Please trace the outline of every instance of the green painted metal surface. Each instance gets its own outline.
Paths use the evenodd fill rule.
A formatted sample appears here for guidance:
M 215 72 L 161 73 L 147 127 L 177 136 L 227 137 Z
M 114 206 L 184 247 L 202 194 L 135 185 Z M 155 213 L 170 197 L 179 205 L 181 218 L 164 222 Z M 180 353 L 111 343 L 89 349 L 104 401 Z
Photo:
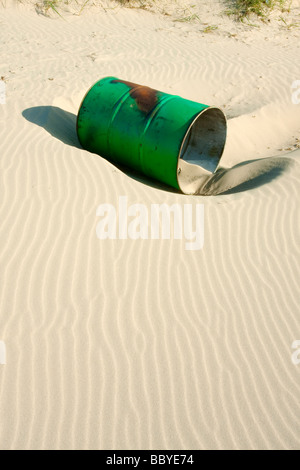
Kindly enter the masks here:
M 165 93 L 147 87 L 124 81 L 114 77 L 106 77 L 95 83 L 86 94 L 80 106 L 77 118 L 77 132 L 79 140 L 83 148 L 100 155 L 113 162 L 127 166 L 180 190 L 177 174 L 179 157 L 182 144 L 189 128 L 197 116 L 209 106 Z

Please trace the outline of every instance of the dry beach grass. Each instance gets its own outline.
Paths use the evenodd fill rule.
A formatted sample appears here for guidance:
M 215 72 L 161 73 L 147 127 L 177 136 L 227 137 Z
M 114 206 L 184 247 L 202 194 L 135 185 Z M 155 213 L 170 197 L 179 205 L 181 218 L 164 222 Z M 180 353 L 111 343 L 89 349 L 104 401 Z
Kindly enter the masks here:
M 106 1 L 96 0 L 84 0 L 81 2 L 77 0 L 34 0 L 32 3 L 36 6 L 38 10 L 47 14 L 50 10 L 60 16 L 60 10 L 73 4 L 78 7 L 77 11 L 79 15 L 87 8 L 94 6 L 98 6 L 106 8 L 114 8 L 119 4 L 125 7 L 132 8 L 139 8 L 151 11 L 159 11 L 166 15 L 172 15 L 174 8 L 185 13 L 190 9 L 190 13 L 180 19 L 186 21 L 190 21 L 199 19 L 198 14 L 191 12 L 196 6 L 197 2 L 194 3 L 184 0 L 180 2 L 176 0 L 172 2 L 169 0 L 110 0 Z M 283 12 L 290 10 L 291 0 L 224 0 L 224 12 L 229 15 L 233 16 L 237 19 L 242 21 L 252 15 L 256 15 L 263 21 L 267 19 L 272 10 L 277 9 Z M 25 0 L 18 0 L 22 2 Z

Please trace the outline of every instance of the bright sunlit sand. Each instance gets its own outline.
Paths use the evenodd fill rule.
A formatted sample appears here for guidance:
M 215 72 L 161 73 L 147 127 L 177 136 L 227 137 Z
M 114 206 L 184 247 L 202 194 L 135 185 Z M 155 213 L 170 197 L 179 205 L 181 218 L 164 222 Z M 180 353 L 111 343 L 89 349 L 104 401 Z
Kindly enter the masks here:
M 116 1 L 82 8 L 74 3 L 46 16 L 33 3 L 6 1 L 0 7 L 0 97 L 0 197 L 0 335 L 2 360 L 0 366 L 0 449 L 297 449 L 300 445 L 300 364 L 292 360 L 293 347 L 300 338 L 300 250 L 299 246 L 300 216 L 300 0 L 293 0 L 290 12 L 274 10 L 266 23 L 254 17 L 242 23 L 223 13 L 229 7 L 225 1 L 161 2 L 152 11 L 120 7 Z M 139 175 L 117 167 L 101 157 L 82 149 L 76 135 L 76 116 L 80 102 L 91 85 L 104 76 L 114 76 L 222 109 L 227 118 L 227 138 L 221 169 L 204 183 L 201 196 L 187 196 Z M 107 203 L 117 208 L 122 195 L 129 205 L 142 204 L 150 211 L 152 204 L 204 205 L 203 248 L 186 250 L 186 238 L 100 239 L 96 234 L 98 206 Z

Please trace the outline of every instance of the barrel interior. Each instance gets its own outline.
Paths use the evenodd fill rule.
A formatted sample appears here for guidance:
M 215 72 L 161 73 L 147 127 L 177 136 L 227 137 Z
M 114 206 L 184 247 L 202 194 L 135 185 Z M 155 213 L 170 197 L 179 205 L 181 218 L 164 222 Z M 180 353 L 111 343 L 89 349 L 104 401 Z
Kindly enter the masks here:
M 197 192 L 197 181 L 200 186 L 203 178 L 207 179 L 207 176 L 216 170 L 222 155 L 224 149 L 226 138 L 226 119 L 224 114 L 219 108 L 205 108 L 195 119 L 190 126 L 185 135 L 181 146 L 178 163 L 178 183 L 180 188 L 183 192 L 188 194 Z

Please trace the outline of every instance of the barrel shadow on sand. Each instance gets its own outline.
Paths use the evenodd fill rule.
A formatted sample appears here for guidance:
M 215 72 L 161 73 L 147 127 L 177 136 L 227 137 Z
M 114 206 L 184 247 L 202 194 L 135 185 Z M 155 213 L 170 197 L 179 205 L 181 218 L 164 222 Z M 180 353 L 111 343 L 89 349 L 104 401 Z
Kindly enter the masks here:
M 24 109 L 21 115 L 28 121 L 44 128 L 49 134 L 68 145 L 81 149 L 81 147 L 76 134 L 76 116 L 72 113 L 55 106 L 38 106 Z
M 233 194 L 251 190 L 269 183 L 283 174 L 284 171 L 294 163 L 292 159 L 285 157 L 270 157 L 268 158 L 245 161 L 230 168 L 219 168 L 215 173 L 208 177 L 205 183 L 199 191 L 199 195 L 206 195 Z M 79 149 L 82 149 L 77 137 L 76 128 L 76 122 L 77 116 L 72 113 L 55 106 L 37 106 L 23 110 L 22 115 L 28 121 L 44 128 L 50 135 L 64 143 Z M 133 170 L 114 164 L 119 170 L 123 172 L 129 177 L 147 186 L 166 191 L 176 193 L 180 192 L 161 183 L 150 179 Z

